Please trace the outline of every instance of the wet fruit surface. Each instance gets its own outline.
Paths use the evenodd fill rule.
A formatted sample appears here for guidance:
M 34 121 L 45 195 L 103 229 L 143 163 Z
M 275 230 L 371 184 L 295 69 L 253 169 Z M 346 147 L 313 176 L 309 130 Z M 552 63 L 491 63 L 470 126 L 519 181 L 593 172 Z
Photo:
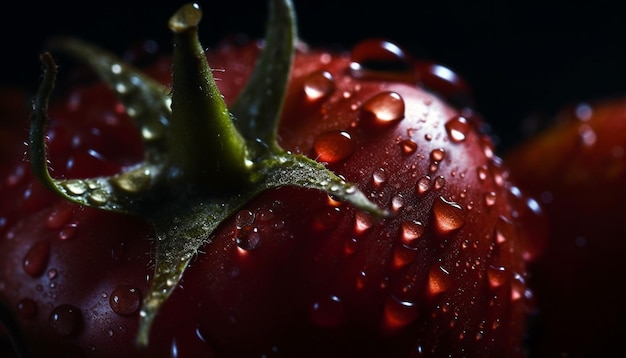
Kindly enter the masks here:
M 235 212 L 216 229 L 197 253 L 155 320 L 149 348 L 135 356 L 350 356 L 354 355 L 429 356 L 524 356 L 525 320 L 535 305 L 526 268 L 540 250 L 540 229 L 521 227 L 519 217 L 535 219 L 541 216 L 537 202 L 522 193 L 509 179 L 509 170 L 495 153 L 492 139 L 481 130 L 482 120 L 473 111 L 458 109 L 458 94 L 467 94 L 465 86 L 456 73 L 432 71 L 414 66 L 404 52 L 390 42 L 377 39 L 357 44 L 351 53 L 341 54 L 306 48 L 298 50 L 277 135 L 279 145 L 288 151 L 315 159 L 363 191 L 369 199 L 392 214 L 381 218 L 336 200 L 332 183 L 327 193 L 288 186 L 264 191 Z M 138 318 L 153 274 L 155 235 L 146 222 L 136 217 L 107 213 L 62 201 L 44 190 L 21 160 L 21 137 L 6 146 L 11 158 L 0 190 L 14 206 L 2 204 L 1 249 L 3 266 L 0 275 L 1 298 L 22 313 L 25 338 L 37 355 L 72 351 L 89 356 L 111 356 L 133 351 Z M 55 124 L 48 129 L 50 160 L 54 176 L 72 178 L 110 175 L 141 161 L 143 144 L 164 134 L 157 128 L 133 129 L 124 110 L 102 84 L 72 90 L 49 110 Z M 230 43 L 207 54 L 212 67 L 227 69 L 213 73 L 228 104 L 241 91 L 260 48 L 260 42 L 241 46 Z M 70 196 L 88 194 L 89 203 L 105 205 L 106 197 L 81 181 L 69 181 L 63 187 Z M 165 58 L 147 71 L 163 82 L 168 82 L 171 63 Z M 130 189 L 140 189 L 142 181 L 130 181 Z M 120 152 L 120 147 L 129 147 L 129 153 Z

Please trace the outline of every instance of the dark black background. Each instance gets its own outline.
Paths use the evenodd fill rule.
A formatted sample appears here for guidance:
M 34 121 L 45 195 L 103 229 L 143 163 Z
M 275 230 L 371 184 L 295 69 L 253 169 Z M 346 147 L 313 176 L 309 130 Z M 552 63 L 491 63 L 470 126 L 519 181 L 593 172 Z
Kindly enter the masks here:
M 416 56 L 426 56 L 449 66 L 466 78 L 474 91 L 478 110 L 492 125 L 494 133 L 500 138 L 500 148 L 504 149 L 522 138 L 521 124 L 526 117 L 537 114 L 549 117 L 559 108 L 579 101 L 626 95 L 626 26 L 619 3 L 547 1 L 541 3 L 496 1 L 473 2 L 456 0 L 433 1 L 385 0 L 377 1 L 295 0 L 300 37 L 311 44 L 348 48 L 361 39 L 374 36 L 388 38 L 403 46 Z M 46 36 L 62 34 L 77 36 L 119 53 L 134 41 L 149 38 L 156 39 L 163 51 L 169 51 L 170 37 L 167 22 L 169 16 L 185 1 L 149 1 L 114 0 L 107 2 L 60 3 L 53 1 L 42 3 L 12 2 L 12 11 L 3 10 L 0 32 L 3 40 L 1 54 L 0 84 L 17 84 L 35 88 L 39 79 L 40 67 L 37 57 Z M 262 36 L 266 14 L 266 0 L 199 1 L 204 11 L 204 19 L 201 25 L 201 40 L 208 48 L 229 33 L 242 32 L 254 36 Z

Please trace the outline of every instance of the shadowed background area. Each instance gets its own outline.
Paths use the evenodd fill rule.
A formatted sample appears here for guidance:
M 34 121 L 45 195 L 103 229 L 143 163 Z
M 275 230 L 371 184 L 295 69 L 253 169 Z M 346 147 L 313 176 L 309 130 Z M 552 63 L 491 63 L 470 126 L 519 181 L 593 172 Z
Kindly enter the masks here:
M 396 42 L 415 56 L 437 60 L 455 70 L 467 80 L 473 89 L 477 108 L 492 126 L 501 150 L 505 150 L 526 135 L 522 128 L 529 117 L 548 118 L 560 107 L 580 101 L 626 94 L 626 53 L 623 49 L 626 32 L 623 27 L 622 12 L 617 9 L 618 3 L 607 5 L 597 2 L 579 4 L 563 1 L 547 1 L 540 4 L 487 1 L 472 4 L 458 0 L 409 2 L 402 0 L 368 1 L 294 0 L 298 17 L 300 38 L 312 45 L 348 49 L 359 40 L 368 37 L 383 37 Z M 167 27 L 167 19 L 184 1 L 153 2 L 112 0 L 79 5 L 72 3 L 47 2 L 38 4 L 16 2 L 0 24 L 3 40 L 0 85 L 14 84 L 35 88 L 39 81 L 40 67 L 37 56 L 47 35 L 74 35 L 119 53 L 130 46 L 146 39 L 154 39 L 162 52 L 170 52 L 171 36 Z M 201 41 L 209 48 L 227 34 L 245 33 L 253 37 L 262 36 L 266 14 L 266 1 L 227 0 L 223 2 L 199 1 L 205 13 L 201 28 Z

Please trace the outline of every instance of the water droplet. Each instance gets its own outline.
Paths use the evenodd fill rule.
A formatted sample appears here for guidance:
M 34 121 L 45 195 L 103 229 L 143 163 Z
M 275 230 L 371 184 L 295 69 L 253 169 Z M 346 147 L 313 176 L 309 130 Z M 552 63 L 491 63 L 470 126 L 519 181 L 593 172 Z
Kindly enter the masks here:
M 358 241 L 356 237 L 351 237 L 346 240 L 345 239 L 344 248 L 344 253 L 349 256 L 353 254 L 356 250 L 358 245 Z
M 137 312 L 141 304 L 142 296 L 137 288 L 127 285 L 121 285 L 114 289 L 109 298 L 109 304 L 112 310 L 116 313 L 124 316 L 131 315 Z
M 468 86 L 465 80 L 455 72 L 446 66 L 428 61 L 418 61 L 415 66 L 418 80 L 423 86 L 441 95 L 453 105 L 458 108 L 473 107 L 473 99 Z
M 68 194 L 70 195 L 74 195 L 76 196 L 84 194 L 87 190 L 87 186 L 85 182 L 80 180 L 69 180 L 65 182 L 64 181 L 63 186 Z
M 429 270 L 428 277 L 428 292 L 433 296 L 437 295 L 448 290 L 450 278 L 449 275 L 449 271 L 439 265 L 435 265 Z
M 34 300 L 27 298 L 23 298 L 18 302 L 17 309 L 18 314 L 21 318 L 26 319 L 32 319 L 36 317 L 38 312 L 38 308 L 37 304 Z
M 415 302 L 407 300 L 402 300 L 396 297 L 392 294 L 387 297 L 384 306 L 384 324 L 387 329 L 394 330 L 401 328 L 415 321 L 418 317 L 419 311 L 418 306 Z
M 497 196 L 496 192 L 492 191 L 491 191 L 484 194 L 484 202 L 487 207 L 491 207 L 495 205 L 497 197 Z
M 385 183 L 387 179 L 387 176 L 385 171 L 384 168 L 377 168 L 372 175 L 372 177 L 374 185 L 378 187 Z
M 597 136 L 595 132 L 590 125 L 586 124 L 582 124 L 578 129 L 579 137 L 581 141 L 584 146 L 589 147 L 593 146 L 596 142 L 597 138 Z
M 236 214 L 235 219 L 236 228 L 239 230 L 252 226 L 254 222 L 255 218 L 255 214 L 249 210 L 241 210 Z
M 345 308 L 341 299 L 335 295 L 330 295 L 321 298 L 313 303 L 311 308 L 310 315 L 312 322 L 318 326 L 329 327 L 337 327 L 345 322 Z
M 487 167 L 487 166 L 484 165 L 482 166 L 477 167 L 477 174 L 478 178 L 481 182 L 487 179 L 488 175 L 489 175 L 489 171 Z
M 49 270 L 48 269 L 47 275 L 48 279 L 52 280 L 56 278 L 58 275 L 58 270 L 53 268 Z
M 394 212 L 398 212 L 404 205 L 404 197 L 400 194 L 398 194 L 393 197 L 391 201 L 391 210 Z
M 247 252 L 256 248 L 260 245 L 261 239 L 259 231 L 258 233 L 258 228 L 254 227 L 248 227 L 240 230 L 235 240 L 238 248 Z
M 35 243 L 29 250 L 26 254 L 23 260 L 22 265 L 23 269 L 29 276 L 34 277 L 38 277 L 42 275 L 47 266 L 49 260 L 50 254 L 50 240 L 42 240 Z
M 409 221 L 401 223 L 401 243 L 408 248 L 416 249 L 419 242 L 425 230 L 425 226 L 419 221 Z
M 137 193 L 141 191 L 146 189 L 149 185 L 151 180 L 151 173 L 150 169 L 146 168 L 141 168 L 141 169 L 130 171 L 122 174 L 118 176 L 113 179 L 113 184 L 118 188 L 127 192 L 132 193 Z
M 416 143 L 409 139 L 405 139 L 399 142 L 402 154 L 407 155 L 413 154 L 417 150 L 417 146 L 418 147 Z
M 49 325 L 53 330 L 56 333 L 61 336 L 70 336 L 78 333 L 82 325 L 82 315 L 79 309 L 69 304 L 62 304 L 53 309 L 49 317 Z
M 374 127 L 387 126 L 392 124 L 404 118 L 405 114 L 405 104 L 403 98 L 396 92 L 385 91 L 375 95 L 362 104 L 361 109 L 361 118 L 369 125 Z
M 434 186 L 433 184 L 434 190 L 438 190 L 442 189 L 445 185 L 446 181 L 445 177 L 444 177 L 440 175 L 440 176 L 435 177 L 434 182 Z
M 464 141 L 471 128 L 469 122 L 465 117 L 461 116 L 455 116 L 449 120 L 445 123 L 445 127 L 449 137 L 452 142 L 460 142 Z
M 373 224 L 372 218 L 366 213 L 359 211 L 358 210 L 355 214 L 355 226 L 354 226 L 356 234 L 362 234 L 368 230 L 370 229 Z
M 67 240 L 75 236 L 77 231 L 78 231 L 78 223 L 76 222 L 71 222 L 67 224 L 59 231 L 58 235 L 59 239 L 63 240 Z
M 305 78 L 304 83 L 304 91 L 307 97 L 311 101 L 315 101 L 325 97 L 333 93 L 336 87 L 335 81 L 331 73 L 327 71 L 323 70 L 321 71 L 317 71 L 310 74 Z
M 108 192 L 103 189 L 97 189 L 92 191 L 88 194 L 87 198 L 90 203 L 94 205 L 103 205 L 107 203 L 108 197 Z
M 438 149 L 433 149 L 430 154 L 430 159 L 432 162 L 436 162 L 438 163 L 442 161 L 445 157 L 445 150 L 442 148 L 436 148 Z
M 358 43 L 351 51 L 351 66 L 350 64 L 351 75 L 357 78 L 378 79 L 399 79 L 407 81 L 414 82 L 414 72 L 412 68 L 410 59 L 406 52 L 397 45 L 391 42 L 381 39 L 368 39 Z
M 489 283 L 492 288 L 496 288 L 502 286 L 508 279 L 508 272 L 504 266 L 499 266 L 489 265 L 487 269 L 487 276 Z
M 67 201 L 62 201 L 61 204 L 57 205 L 54 209 L 49 215 L 46 220 L 46 227 L 53 229 L 58 229 L 62 227 L 72 217 L 73 213 L 73 208 Z
M 348 159 L 355 149 L 355 142 L 349 133 L 345 131 L 331 131 L 325 132 L 317 136 L 313 145 L 316 160 L 330 164 L 335 164 Z
M 431 178 L 428 176 L 422 176 L 422 177 L 418 179 L 416 187 L 417 195 L 422 196 L 431 189 Z
M 434 201 L 432 211 L 433 209 L 433 216 L 435 228 L 440 235 L 448 235 L 457 231 L 464 225 L 466 216 L 464 210 L 460 204 L 449 201 L 440 196 L 439 198 Z

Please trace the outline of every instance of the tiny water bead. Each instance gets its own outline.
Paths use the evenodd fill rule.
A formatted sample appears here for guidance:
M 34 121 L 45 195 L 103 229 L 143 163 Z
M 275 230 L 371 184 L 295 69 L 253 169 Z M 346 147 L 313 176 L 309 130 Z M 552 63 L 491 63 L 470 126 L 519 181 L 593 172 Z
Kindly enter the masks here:
M 385 127 L 395 123 L 404 118 L 405 114 L 405 105 L 404 100 L 398 93 L 390 91 L 384 91 L 375 95 L 363 103 L 361 107 L 361 118 L 367 125 L 375 127 Z
M 403 155 L 410 155 L 416 152 L 418 146 L 416 143 L 409 139 L 405 139 L 401 141 L 400 140 L 399 144 Z
M 34 244 L 28 251 L 23 259 L 22 266 L 25 273 L 32 277 L 38 277 L 42 275 L 48 264 L 50 256 L 50 247 L 51 245 L 49 240 L 40 240 Z
M 418 195 L 421 196 L 425 195 L 431 188 L 431 180 L 430 176 L 426 175 L 421 177 L 417 180 L 416 186 L 416 190 Z
M 82 312 L 77 308 L 68 304 L 63 304 L 54 308 L 51 313 L 48 321 L 49 325 L 56 334 L 65 337 L 74 335 L 78 333 L 82 326 Z
M 142 297 L 140 291 L 134 287 L 127 285 L 121 285 L 113 290 L 109 297 L 109 304 L 112 310 L 116 313 L 124 316 L 131 315 L 137 312 L 141 304 Z
M 332 165 L 343 161 L 349 158 L 355 150 L 356 145 L 354 140 L 347 131 L 334 130 L 322 133 L 316 137 L 313 146 L 315 156 L 318 161 L 327 163 Z
M 323 70 L 311 73 L 307 76 L 304 81 L 304 91 L 306 96 L 309 101 L 315 101 L 319 100 L 328 96 L 334 92 L 336 88 L 336 84 L 333 76 L 330 72 Z

